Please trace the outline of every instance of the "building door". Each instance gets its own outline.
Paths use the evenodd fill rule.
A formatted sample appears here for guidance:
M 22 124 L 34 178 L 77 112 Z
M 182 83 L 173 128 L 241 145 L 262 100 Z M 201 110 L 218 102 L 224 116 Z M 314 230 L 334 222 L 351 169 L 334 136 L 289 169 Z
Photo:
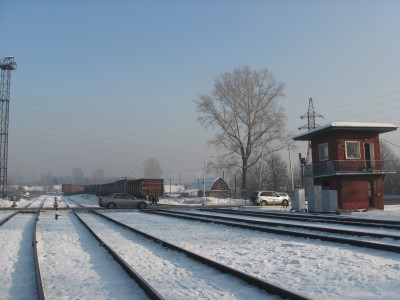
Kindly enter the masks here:
M 374 186 L 373 181 L 368 181 L 368 191 L 369 207 L 373 208 L 374 206 L 375 208 L 374 193 Z
M 370 143 L 366 143 L 365 145 L 364 143 L 364 151 L 366 168 L 367 170 L 370 169 L 374 169 L 375 167 L 374 148 L 374 144 Z

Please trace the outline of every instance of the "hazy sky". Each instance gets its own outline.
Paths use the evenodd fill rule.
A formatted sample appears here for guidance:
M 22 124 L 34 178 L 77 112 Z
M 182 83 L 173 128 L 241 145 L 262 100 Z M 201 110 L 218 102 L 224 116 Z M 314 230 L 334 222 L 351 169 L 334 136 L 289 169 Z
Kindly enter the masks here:
M 299 117 L 307 112 L 309 99 L 313 98 L 315 110 L 326 118 L 315 120 L 321 125 L 333 121 L 354 121 L 400 123 L 400 0 L 290 1 L 223 0 L 175 1 L 100 1 L 26 1 L 0 0 L 0 57 L 15 56 L 17 70 L 12 72 L 10 114 L 8 172 L 40 176 L 50 170 L 56 175 L 70 175 L 73 168 L 80 167 L 88 176 L 96 169 L 102 169 L 110 176 L 135 176 L 145 159 L 158 159 L 166 176 L 199 176 L 204 161 L 216 152 L 206 145 L 213 132 L 204 130 L 196 120 L 197 116 L 194 101 L 199 94 L 211 92 L 216 76 L 248 64 L 252 69 L 268 68 L 278 81 L 285 83 L 285 97 L 280 101 L 288 116 L 288 130 L 298 134 L 297 128 L 307 123 Z M 400 145 L 400 130 L 380 136 L 395 145 Z M 399 147 L 392 146 L 394 151 L 399 155 Z

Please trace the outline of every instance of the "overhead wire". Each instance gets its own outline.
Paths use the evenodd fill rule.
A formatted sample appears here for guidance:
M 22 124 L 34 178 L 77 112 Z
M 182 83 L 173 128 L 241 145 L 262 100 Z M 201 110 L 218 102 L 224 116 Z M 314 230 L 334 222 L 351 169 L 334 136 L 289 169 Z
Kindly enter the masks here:
M 393 146 L 398 147 L 396 148 L 400 148 L 400 146 L 391 142 L 386 140 L 387 139 L 381 139 L 381 140 L 386 142 L 392 145 Z
M 19 99 L 13 99 L 13 106 L 16 104 L 25 109 L 24 104 L 31 107 L 28 112 L 11 110 L 13 114 L 22 115 L 28 118 L 35 118 L 50 122 L 62 123 L 69 126 L 69 128 L 81 128 L 82 126 L 86 129 L 109 134 L 104 136 L 92 135 L 89 136 L 84 134 L 69 131 L 71 135 L 77 134 L 86 138 L 82 139 L 66 136 L 65 134 L 68 130 L 64 129 L 57 135 L 53 135 L 45 134 L 41 131 L 35 133 L 41 135 L 58 137 L 62 134 L 67 138 L 83 142 L 95 144 L 100 144 L 119 147 L 125 147 L 129 149 L 138 148 L 145 150 L 155 150 L 150 147 L 145 147 L 143 141 L 162 143 L 162 141 L 175 142 L 180 145 L 176 149 L 170 148 L 170 151 L 166 150 L 166 146 L 162 145 L 163 151 L 159 147 L 158 152 L 166 154 L 172 152 L 180 152 L 181 145 L 193 146 L 193 136 L 182 135 L 175 132 L 164 132 L 160 130 L 154 130 L 138 125 L 126 124 L 109 119 L 104 119 L 97 116 L 90 116 L 86 113 L 65 110 L 47 106 Z M 348 110 L 343 110 L 343 108 L 355 106 L 362 103 L 363 110 L 379 105 L 399 100 L 399 98 L 370 103 L 370 101 L 396 94 L 400 92 L 400 89 L 376 96 L 351 102 L 322 110 L 321 112 L 325 114 L 340 114 L 342 118 L 344 113 L 349 112 L 352 118 L 363 117 L 385 112 L 393 109 L 393 107 L 372 112 L 354 115 L 356 109 Z M 115 137 L 116 133 L 121 134 L 121 130 L 132 139 L 141 140 L 134 146 L 130 146 L 120 139 Z M 24 123 L 31 127 L 42 127 L 32 121 L 32 123 Z M 105 142 L 104 139 L 116 141 L 115 145 Z M 199 151 L 197 155 L 202 156 L 204 152 Z M 44 127 L 48 130 L 54 129 L 50 127 Z M 387 116 L 381 118 L 387 120 Z M 23 132 L 24 129 L 17 129 Z M 183 149 L 181 153 L 186 153 Z M 38 114 L 32 114 L 33 111 Z M 376 120 L 380 120 L 380 118 L 375 118 Z
M 384 94 L 359 100 L 352 102 L 348 102 L 345 104 L 324 109 L 318 111 L 322 112 L 320 113 L 334 112 L 338 109 L 340 109 L 344 107 L 347 107 L 358 104 L 363 104 L 363 106 L 366 106 L 365 103 L 366 102 L 384 97 L 395 94 L 400 93 L 400 90 L 396 90 L 396 91 L 389 92 Z M 395 101 L 399 99 L 400 98 L 397 98 L 395 99 L 389 101 Z M 377 105 L 376 104 L 376 103 L 373 104 L 369 106 Z
M 187 135 L 179 134 L 175 132 L 167 132 L 159 130 L 153 130 L 136 124 L 133 126 L 130 124 L 125 123 L 117 122 L 112 119 L 105 119 L 97 117 L 92 115 L 88 116 L 88 113 L 83 113 L 64 110 L 56 108 L 52 108 L 47 106 L 38 104 L 23 100 L 17 99 L 16 104 L 20 103 L 24 103 L 31 106 L 37 107 L 41 107 L 45 109 L 50 111 L 50 116 L 57 116 L 74 120 L 82 122 L 86 125 L 89 123 L 105 125 L 105 128 L 109 129 L 115 127 L 119 129 L 127 130 L 128 127 L 131 131 L 146 132 L 150 133 L 153 138 L 155 134 L 156 135 L 162 137 L 167 135 L 171 138 L 182 138 L 183 141 L 187 139 Z M 35 111 L 42 113 L 41 109 Z M 55 112 L 63 113 L 61 114 L 56 114 Z
M 74 116 L 57 115 L 53 114 L 42 114 L 42 111 L 36 110 L 39 114 L 38 116 L 28 113 L 18 111 L 13 114 L 24 116 L 28 119 L 31 118 L 40 119 L 44 121 L 61 123 L 70 127 L 68 128 L 74 128 L 81 129 L 83 125 L 84 128 L 93 130 L 95 132 L 108 133 L 111 135 L 105 135 L 101 136 L 97 135 L 93 136 L 93 135 L 87 136 L 91 138 L 95 137 L 101 141 L 112 139 L 121 144 L 120 140 L 116 134 L 124 136 L 124 145 L 127 139 L 136 141 L 136 145 L 141 145 L 145 139 L 152 142 L 154 148 L 155 141 L 161 143 L 162 141 L 175 142 L 179 147 L 174 149 L 179 151 L 182 147 L 182 145 L 195 146 L 192 140 L 187 137 L 183 139 L 183 135 L 178 138 L 168 135 L 161 135 L 157 136 L 146 134 L 136 132 L 135 128 L 119 123 L 114 122 L 111 126 L 105 123 L 95 123 L 97 126 L 88 125 L 87 119 L 91 119 L 86 116 L 84 120 L 81 118 L 74 118 L 75 121 L 79 122 L 79 124 L 70 121 Z M 44 127 L 43 125 L 33 124 L 34 120 L 26 125 L 30 126 L 39 127 L 50 129 L 49 130 L 55 127 Z M 63 126 L 62 132 L 58 134 L 63 134 L 68 131 Z M 78 133 L 74 132 L 77 134 L 82 135 L 82 130 Z M 162 148 L 166 148 L 165 144 L 163 144 Z M 17 120 L 16 122 L 21 122 Z
M 144 160 L 148 158 L 148 156 L 140 154 L 129 152 L 125 152 L 113 150 L 102 148 L 86 146 L 81 145 L 79 146 L 70 143 L 66 143 L 55 141 L 54 140 L 50 143 L 53 145 L 57 145 L 65 147 L 73 148 L 78 149 L 83 149 L 92 151 L 96 151 L 98 152 L 116 154 L 128 156 L 134 158 L 140 157 Z M 36 142 L 46 143 L 46 145 L 49 145 L 49 140 L 45 138 L 36 138 L 31 137 L 14 135 L 13 138 L 18 138 L 25 141 L 30 140 Z M 172 161 L 183 162 L 184 162 L 186 161 L 185 160 L 181 158 L 177 159 L 172 158 L 168 156 L 169 157 L 164 157 Z M 45 133 L 44 137 L 47 136 L 53 136 L 51 135 L 46 135 Z M 190 162 L 189 160 L 185 162 Z
M 66 133 L 71 134 L 71 132 L 68 133 L 65 129 L 62 136 L 58 133 L 50 134 L 52 133 L 45 133 L 42 131 L 38 131 L 32 130 L 32 128 L 27 127 L 23 128 L 25 129 L 15 128 L 15 125 L 13 130 L 17 129 L 17 132 L 33 133 L 39 135 L 61 139 L 69 141 L 77 141 L 85 143 L 94 144 L 98 144 L 103 145 L 120 148 L 124 148 L 133 150 L 137 150 L 139 149 L 147 151 L 148 154 L 150 150 L 155 150 L 155 148 L 150 146 L 146 147 L 145 145 L 141 144 L 124 143 L 119 140 L 115 143 L 113 143 L 107 139 L 98 136 L 99 140 L 94 139 L 93 141 L 91 138 L 93 136 L 88 136 L 84 134 L 76 132 L 72 132 L 72 135 L 68 136 L 64 134 Z M 185 153 L 185 150 L 181 150 L 167 146 L 163 146 L 162 149 L 157 148 L 157 152 L 162 153 L 175 153 L 180 152 Z M 39 125 L 42 128 L 46 130 L 58 132 L 58 129 Z M 24 122 L 16 121 L 20 124 L 24 124 Z M 203 152 L 198 151 L 198 153 L 200 156 Z M 75 135 L 81 136 L 81 138 L 76 137 Z
M 147 159 L 146 155 L 152 154 L 153 158 L 164 159 L 185 163 L 193 162 L 193 160 L 186 157 L 188 147 L 191 147 L 190 154 L 194 154 L 200 157 L 204 157 L 204 150 L 195 151 L 196 145 L 193 141 L 192 137 L 176 134 L 172 132 L 164 133 L 160 131 L 154 131 L 146 129 L 148 134 L 137 128 L 122 123 L 89 116 L 87 114 L 75 113 L 47 107 L 40 109 L 45 106 L 41 106 L 25 101 L 20 101 L 14 102 L 21 110 L 13 110 L 13 114 L 23 116 L 28 122 L 14 119 L 13 124 L 23 125 L 19 127 L 12 126 L 11 129 L 20 133 L 31 133 L 37 136 L 47 137 L 41 140 L 49 143 L 49 138 L 51 138 L 50 144 L 55 144 L 77 148 L 100 151 L 122 155 L 129 155 L 129 157 L 139 158 L 138 150 L 143 149 L 142 159 Z M 63 142 L 58 142 L 60 139 L 74 141 L 79 141 L 80 143 L 99 144 L 114 148 L 121 148 L 132 149 L 130 153 L 106 149 L 103 147 L 97 147 L 77 146 L 77 143 L 72 144 Z M 74 129 L 79 130 L 82 126 L 95 132 L 107 133 L 102 136 L 83 133 L 83 131 L 76 132 Z M 55 128 L 57 126 L 44 126 L 43 122 L 50 124 L 64 124 L 62 130 Z M 27 112 L 25 105 L 18 104 L 18 102 L 28 103 L 31 106 Z M 180 154 L 179 159 L 174 159 L 172 154 Z M 42 129 L 48 131 L 59 132 L 56 134 L 46 133 Z M 152 144 L 146 146 L 146 140 Z M 174 143 L 178 146 L 176 148 L 171 145 Z M 166 141 L 173 142 L 166 145 Z M 35 122 L 35 120 L 41 120 L 41 122 Z M 36 137 L 32 140 L 39 140 Z M 132 143 L 127 142 L 128 138 Z M 36 128 L 36 131 L 31 129 Z
M 386 123 L 391 122 L 395 124 L 398 124 L 399 113 L 397 112 L 392 115 L 385 114 L 387 112 L 392 112 L 398 109 L 400 110 L 400 106 L 392 106 L 378 110 L 375 109 L 371 111 L 371 108 L 384 104 L 394 102 L 398 102 L 400 98 L 388 99 L 377 102 L 376 99 L 384 98 L 393 95 L 400 93 L 400 90 L 396 90 L 385 93 L 379 95 L 361 99 L 336 106 L 328 108 L 322 109 L 323 110 L 318 109 L 319 113 L 323 114 L 325 119 L 337 121 L 349 120 L 350 119 L 355 121 L 362 117 L 362 122 L 379 122 Z M 400 132 L 395 130 L 394 134 L 400 136 Z M 339 118 L 332 118 L 336 115 L 339 115 Z M 366 116 L 373 116 L 373 118 L 366 118 Z M 342 109 L 344 108 L 352 108 L 350 109 Z M 374 101 L 374 104 L 369 102 Z

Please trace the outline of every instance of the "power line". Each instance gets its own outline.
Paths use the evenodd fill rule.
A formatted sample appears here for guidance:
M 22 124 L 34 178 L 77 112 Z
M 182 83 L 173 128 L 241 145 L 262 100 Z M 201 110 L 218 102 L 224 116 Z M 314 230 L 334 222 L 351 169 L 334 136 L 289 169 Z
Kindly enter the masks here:
M 184 158 L 189 154 L 204 157 L 204 150 L 196 149 L 197 144 L 193 142 L 193 135 L 189 138 L 181 135 L 148 130 L 151 134 L 147 134 L 134 127 L 124 124 L 107 120 L 96 118 L 92 118 L 87 115 L 65 112 L 57 113 L 61 110 L 53 110 L 48 108 L 40 109 L 41 105 L 32 105 L 35 109 L 29 109 L 29 113 L 16 111 L 14 114 L 23 116 L 29 122 L 19 121 L 13 123 L 23 125 L 15 130 L 28 135 L 31 131 L 34 135 L 30 134 L 30 139 L 37 141 L 33 136 L 39 136 L 49 144 L 55 144 L 77 148 L 112 153 L 119 155 L 125 155 L 138 158 L 148 155 L 155 155 L 160 159 L 185 163 L 194 162 L 188 157 Z M 137 156 L 133 152 L 127 153 L 123 151 L 119 151 L 111 150 L 113 146 L 132 150 L 143 149 L 144 153 Z M 92 144 L 98 144 L 108 146 L 106 147 L 89 147 L 75 143 L 73 141 L 77 141 Z M 67 124 L 60 130 L 50 124 Z M 85 134 L 86 130 L 79 130 L 83 128 L 92 130 L 95 135 Z M 45 133 L 43 129 L 54 132 L 57 133 Z M 43 126 L 44 122 L 40 122 L 41 119 L 50 125 Z M 171 154 L 177 155 L 181 157 L 175 159 Z M 143 142 L 143 139 L 147 139 L 149 143 Z M 101 135 L 99 134 L 110 133 L 107 135 Z M 39 120 L 38 124 L 33 120 Z M 57 142 L 60 138 L 63 142 Z M 173 144 L 179 146 L 174 148 Z M 65 143 L 72 140 L 72 143 Z M 166 144 L 166 141 L 173 143 Z M 36 111 L 36 115 L 31 113 Z M 187 150 L 190 145 L 190 151 Z
M 381 139 L 381 140 L 386 142 L 398 148 L 400 148 L 400 146 L 388 141 L 385 139 Z
M 50 116 L 57 116 L 66 119 L 71 120 L 75 120 L 81 122 L 87 126 L 87 123 L 98 124 L 104 125 L 107 128 L 117 127 L 118 129 L 122 129 L 127 130 L 128 127 L 131 130 L 141 132 L 139 133 L 147 132 L 153 136 L 155 135 L 162 136 L 168 135 L 170 140 L 172 138 L 180 139 L 178 138 L 186 139 L 187 136 L 179 134 L 175 132 L 166 132 L 159 130 L 152 130 L 147 127 L 145 127 L 135 124 L 135 126 L 126 123 L 116 122 L 111 119 L 105 119 L 90 115 L 89 118 L 87 113 L 74 112 L 51 107 L 38 104 L 18 99 L 14 101 L 18 104 L 18 102 L 23 103 L 35 107 L 40 107 L 50 111 Z M 44 112 L 41 110 L 34 110 L 40 113 Z M 29 111 L 33 111 L 31 108 Z M 62 114 L 54 113 L 58 112 Z
M 366 107 L 365 102 L 369 102 L 369 101 L 377 99 L 391 95 L 395 94 L 400 93 L 400 90 L 396 90 L 396 91 L 389 92 L 384 94 L 363 99 L 352 102 L 347 102 L 346 104 L 322 110 L 322 112 L 326 113 L 327 112 L 334 111 L 341 108 L 346 107 L 348 107 L 357 104 L 363 104 L 363 107 Z M 394 101 L 398 99 L 393 99 L 395 100 L 391 100 L 389 101 Z M 373 104 L 369 106 L 372 106 L 377 104 Z
M 161 149 L 160 147 L 146 146 L 143 144 L 129 143 L 118 141 L 114 143 L 106 139 L 100 137 L 99 136 L 100 140 L 95 139 L 91 139 L 92 136 L 76 133 L 82 137 L 76 137 L 75 135 L 69 136 L 65 135 L 61 136 L 56 129 L 44 127 L 46 130 L 55 131 L 57 133 L 45 133 L 42 131 L 36 131 L 29 128 L 25 128 L 21 130 L 17 129 L 17 131 L 25 133 L 29 133 L 29 132 L 37 134 L 43 137 L 47 136 L 51 138 L 56 138 L 71 142 L 75 141 L 80 142 L 91 144 L 97 144 L 102 146 L 99 150 L 101 151 L 104 147 L 101 145 L 136 150 L 140 149 L 145 150 L 148 154 L 151 150 L 159 153 L 173 153 L 175 154 L 181 152 L 184 154 L 188 151 L 184 148 L 175 148 L 164 146 Z M 191 153 L 197 153 L 200 157 L 205 153 L 202 151 L 197 152 L 192 150 Z M 54 139 L 50 142 L 53 143 Z M 48 144 L 49 142 L 48 138 L 47 140 Z
M 103 135 L 101 138 L 103 140 L 115 136 L 115 133 L 129 135 L 131 139 L 146 139 L 152 141 L 162 141 L 175 142 L 180 144 L 192 145 L 193 136 L 186 136 L 177 134 L 173 131 L 165 132 L 152 130 L 145 128 L 130 124 L 125 124 L 102 119 L 89 117 L 86 115 L 78 114 L 67 112 L 60 114 L 55 113 L 51 110 L 45 114 L 43 110 L 37 110 L 29 109 L 29 113 L 17 111 L 12 114 L 25 116 L 25 119 L 39 119 L 50 122 L 53 122 L 57 125 L 62 123 L 70 127 L 74 127 L 94 130 L 103 134 L 108 132 L 113 135 L 108 137 Z M 60 133 L 62 134 L 65 130 L 65 125 Z M 31 113 L 36 111 L 39 115 L 35 115 Z M 39 107 L 39 105 L 34 105 L 35 107 Z M 38 125 L 34 124 L 33 126 L 37 127 Z M 54 111 L 61 111 L 57 109 Z

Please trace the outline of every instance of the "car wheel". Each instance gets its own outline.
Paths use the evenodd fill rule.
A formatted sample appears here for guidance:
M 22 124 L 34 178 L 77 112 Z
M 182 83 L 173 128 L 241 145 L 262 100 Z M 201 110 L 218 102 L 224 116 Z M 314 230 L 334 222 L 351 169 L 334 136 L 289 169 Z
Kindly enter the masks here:
M 108 209 L 112 209 L 116 208 L 116 204 L 113 202 L 109 202 L 111 203 L 108 203 L 107 207 Z
M 288 206 L 289 203 L 288 200 L 283 200 L 281 204 L 283 206 Z
M 138 207 L 139 209 L 143 209 L 147 207 L 147 204 L 145 202 L 141 202 L 138 204 Z
M 267 201 L 264 200 L 260 202 L 261 207 L 262 206 L 266 206 L 267 205 Z

